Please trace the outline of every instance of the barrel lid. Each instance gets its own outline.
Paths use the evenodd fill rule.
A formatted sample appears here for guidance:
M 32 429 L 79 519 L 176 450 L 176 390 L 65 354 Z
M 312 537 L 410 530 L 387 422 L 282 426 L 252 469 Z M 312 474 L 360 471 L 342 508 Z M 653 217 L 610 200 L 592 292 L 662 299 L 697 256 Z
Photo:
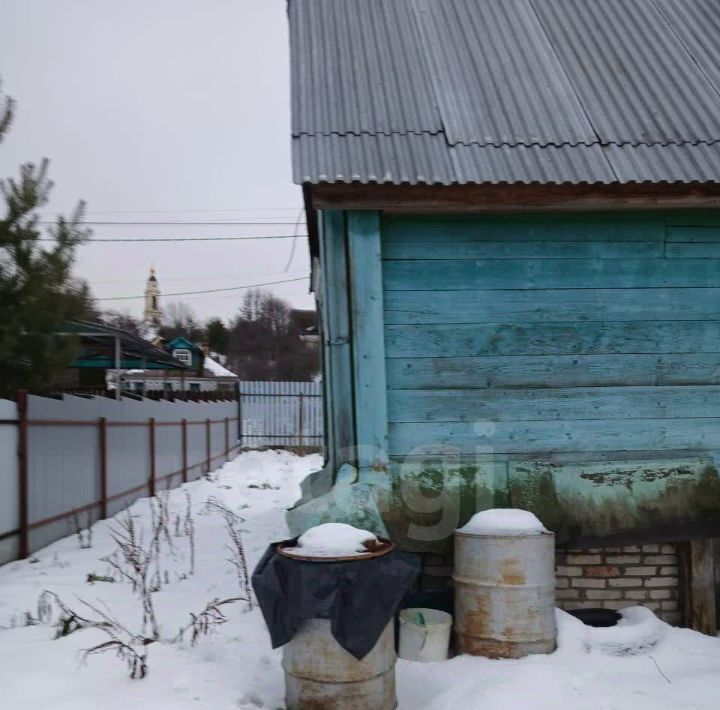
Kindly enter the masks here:
M 369 560 L 381 557 L 390 553 L 395 549 L 395 544 L 387 538 L 378 537 L 375 546 L 366 553 L 348 556 L 337 556 L 333 557 L 307 556 L 292 553 L 288 552 L 290 548 L 295 548 L 296 540 L 287 540 L 279 543 L 276 547 L 278 554 L 290 559 L 300 561 L 321 563 L 334 562 L 344 562 Z
M 527 532 L 506 533 L 496 532 L 467 532 L 460 529 L 456 529 L 454 534 L 459 537 L 480 538 L 522 539 L 531 538 L 535 538 L 545 536 L 554 536 L 554 532 L 549 531 Z
M 552 534 L 544 527 L 542 523 L 532 512 L 516 508 L 490 508 L 477 513 L 461 528 L 456 530 L 456 534 L 474 537 L 521 538 L 535 537 L 545 534 Z

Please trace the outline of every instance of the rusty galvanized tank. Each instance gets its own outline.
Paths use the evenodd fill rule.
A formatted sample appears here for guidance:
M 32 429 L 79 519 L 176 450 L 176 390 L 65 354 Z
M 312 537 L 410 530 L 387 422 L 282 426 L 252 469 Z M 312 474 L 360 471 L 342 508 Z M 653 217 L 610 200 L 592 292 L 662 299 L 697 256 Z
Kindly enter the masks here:
M 310 619 L 303 622 L 293 639 L 283 647 L 283 666 L 285 673 L 287 710 L 391 710 L 396 707 L 394 621 L 389 622 L 371 652 L 360 661 L 339 645 L 332 636 L 330 619 Z
M 552 653 L 556 647 L 555 598 L 555 554 L 554 535 L 548 531 L 507 535 L 455 531 L 455 569 L 453 578 L 455 589 L 455 611 L 454 634 L 456 652 L 495 658 L 517 658 L 532 654 Z

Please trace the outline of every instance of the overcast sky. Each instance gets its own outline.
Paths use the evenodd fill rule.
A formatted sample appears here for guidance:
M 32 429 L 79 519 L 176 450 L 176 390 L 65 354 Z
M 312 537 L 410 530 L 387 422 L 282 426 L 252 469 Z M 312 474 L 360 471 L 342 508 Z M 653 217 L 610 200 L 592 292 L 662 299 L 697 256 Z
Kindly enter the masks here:
M 56 184 L 47 214 L 68 213 L 79 198 L 87 201 L 87 221 L 124 222 L 287 222 L 281 225 L 94 225 L 95 237 L 151 237 L 275 235 L 293 234 L 302 203 L 300 189 L 291 182 L 287 19 L 284 0 L 0 0 L 0 70 L 4 90 L 19 102 L 15 122 L 0 149 L 0 176 L 15 175 L 19 163 L 51 158 L 51 176 Z M 163 293 L 219 288 L 307 276 L 308 268 L 306 239 L 299 238 L 289 267 L 293 240 L 88 244 L 80 249 L 76 273 L 89 281 L 96 298 L 142 295 L 149 267 L 154 264 Z M 185 300 L 202 319 L 215 315 L 227 318 L 235 313 L 243 291 L 214 295 L 180 296 L 164 300 Z M 297 307 L 311 307 L 307 280 L 270 287 Z M 100 306 L 141 314 L 142 300 L 100 301 Z M 304 221 L 297 231 L 305 235 Z

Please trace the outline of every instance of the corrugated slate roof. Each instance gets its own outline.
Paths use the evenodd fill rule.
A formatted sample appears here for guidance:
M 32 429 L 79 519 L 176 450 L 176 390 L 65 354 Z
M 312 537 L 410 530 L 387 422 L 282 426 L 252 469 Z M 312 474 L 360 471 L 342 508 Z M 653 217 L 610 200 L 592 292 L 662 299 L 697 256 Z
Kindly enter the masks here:
M 720 0 L 290 0 L 294 177 L 298 183 L 347 182 L 409 184 L 519 183 L 720 182 Z

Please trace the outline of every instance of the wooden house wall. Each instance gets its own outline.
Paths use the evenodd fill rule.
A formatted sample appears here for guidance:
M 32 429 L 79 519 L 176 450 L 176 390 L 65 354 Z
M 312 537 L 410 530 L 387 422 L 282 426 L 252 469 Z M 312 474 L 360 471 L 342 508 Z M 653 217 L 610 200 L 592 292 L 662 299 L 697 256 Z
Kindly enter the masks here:
M 666 536 L 665 524 L 688 530 L 718 518 L 719 496 L 716 465 L 720 450 L 720 212 L 489 215 L 469 218 L 385 217 L 382 222 L 382 267 L 389 454 L 394 463 L 425 459 L 428 447 L 447 447 L 462 460 L 490 459 L 495 487 L 506 488 L 513 504 L 537 509 L 549 505 L 543 494 L 564 502 L 566 516 L 571 501 L 605 520 L 581 532 L 575 519 L 575 537 L 607 537 L 615 529 L 644 528 Z M 643 505 L 650 510 L 665 498 L 674 511 L 642 521 Z M 703 505 L 704 523 L 691 511 L 679 510 Z M 538 491 L 541 480 L 549 480 L 550 493 Z

